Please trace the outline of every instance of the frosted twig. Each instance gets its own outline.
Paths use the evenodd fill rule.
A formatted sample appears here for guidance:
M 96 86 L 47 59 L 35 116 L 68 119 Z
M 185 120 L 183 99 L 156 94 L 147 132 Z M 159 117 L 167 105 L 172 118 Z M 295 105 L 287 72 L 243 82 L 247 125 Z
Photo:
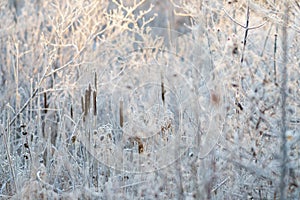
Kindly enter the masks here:
M 211 191 L 213 193 L 214 192 L 227 182 L 229 179 L 229 177 L 226 178 L 215 186 Z
M 142 181 L 138 182 L 130 184 L 124 185 L 120 187 L 121 189 L 134 186 L 144 183 L 148 182 L 146 181 Z

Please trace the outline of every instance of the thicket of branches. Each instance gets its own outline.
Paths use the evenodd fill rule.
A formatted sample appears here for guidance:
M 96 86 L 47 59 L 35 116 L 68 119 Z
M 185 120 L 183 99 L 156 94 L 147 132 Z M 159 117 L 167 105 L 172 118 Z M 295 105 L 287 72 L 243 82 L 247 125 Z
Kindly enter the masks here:
M 9 0 L 0 2 L 0 93 L 1 116 L 0 121 L 0 197 L 18 199 L 190 199 L 300 199 L 299 143 L 300 105 L 300 50 L 298 44 L 300 28 L 300 4 L 296 1 L 270 1 L 248 0 L 228 1 L 216 0 L 168 1 L 82 0 L 50 1 Z

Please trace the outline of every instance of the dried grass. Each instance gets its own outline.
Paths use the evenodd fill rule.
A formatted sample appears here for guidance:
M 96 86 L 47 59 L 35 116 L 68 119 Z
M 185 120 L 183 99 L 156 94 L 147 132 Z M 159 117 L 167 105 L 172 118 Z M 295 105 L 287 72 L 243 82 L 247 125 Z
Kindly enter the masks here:
M 300 199 L 299 143 L 300 51 L 298 46 L 300 21 L 299 15 L 300 7 L 297 1 L 289 1 L 290 8 L 286 10 L 283 2 L 273 1 L 224 1 L 220 0 L 204 1 L 197 0 L 187 1 L 85 1 L 50 1 L 9 0 L 0 3 L 0 86 L 0 109 L 0 197 L 4 199 L 217 199 Z

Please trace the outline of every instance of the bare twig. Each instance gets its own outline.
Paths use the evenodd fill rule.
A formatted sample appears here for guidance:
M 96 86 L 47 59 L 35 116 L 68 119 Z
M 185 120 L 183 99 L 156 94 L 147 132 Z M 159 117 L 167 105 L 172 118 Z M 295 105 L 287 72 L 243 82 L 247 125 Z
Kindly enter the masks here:
M 243 63 L 244 59 L 244 54 L 246 46 L 247 39 L 248 33 L 248 31 L 253 29 L 257 29 L 263 26 L 268 22 L 266 21 L 263 23 L 257 26 L 251 27 L 249 27 L 250 12 L 249 1 L 248 2 L 246 16 L 246 25 L 243 25 L 237 21 L 232 17 L 230 16 L 228 12 L 224 9 L 223 10 L 225 13 L 230 19 L 232 21 L 236 24 L 240 26 L 244 29 L 245 29 L 245 32 L 243 42 L 243 46 L 241 59 L 241 63 Z
M 263 23 L 256 26 L 250 27 L 248 27 L 248 28 L 240 23 L 238 22 L 232 17 L 231 16 L 224 8 L 223 10 L 225 13 L 230 19 L 232 21 L 238 25 L 245 29 L 247 28 L 249 30 L 256 29 L 257 29 L 265 25 L 268 21 L 263 22 Z
M 276 81 L 277 71 L 277 61 L 276 63 L 277 55 L 276 57 L 277 49 L 277 38 L 278 40 L 277 30 L 275 36 L 274 41 L 274 45 L 273 60 L 274 58 L 273 62 L 274 78 L 274 82 L 276 85 L 277 79 Z
M 231 177 L 228 177 L 226 178 L 215 186 L 211 191 L 212 193 L 219 189 L 219 188 L 227 182 L 230 178 Z
M 246 16 L 246 20 L 245 33 L 243 41 L 243 46 L 241 59 L 241 63 L 243 63 L 244 58 L 244 54 L 246 46 L 247 39 L 249 28 L 249 23 L 250 13 L 249 2 L 248 0 L 247 11 Z
M 141 184 L 148 182 L 146 181 L 139 181 L 141 182 L 137 182 L 130 184 L 124 185 L 120 187 L 121 189 L 129 187 L 131 187 Z
M 263 57 L 266 47 L 270 34 L 272 29 L 272 24 L 269 29 L 266 37 L 264 43 L 262 51 L 260 55 L 262 57 Z

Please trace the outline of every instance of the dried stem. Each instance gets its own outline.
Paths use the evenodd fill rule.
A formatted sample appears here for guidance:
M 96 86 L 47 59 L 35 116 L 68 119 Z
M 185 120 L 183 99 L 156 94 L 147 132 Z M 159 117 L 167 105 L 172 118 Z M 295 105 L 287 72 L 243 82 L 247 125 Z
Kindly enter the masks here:
M 286 143 L 287 145 L 286 132 L 287 129 L 286 124 L 286 107 L 287 93 L 286 95 L 287 87 L 287 80 L 288 76 L 287 72 L 288 54 L 288 47 L 287 42 L 288 38 L 287 27 L 289 20 L 289 5 L 288 1 L 285 1 L 285 5 L 284 26 L 282 26 L 282 40 L 283 58 L 283 62 L 281 92 L 281 96 L 282 100 L 281 109 L 282 114 L 281 117 L 281 138 L 282 142 L 281 149 L 282 154 L 281 169 L 280 186 L 279 184 L 280 194 L 280 199 L 282 200 L 287 199 L 286 189 L 287 185 L 286 181 L 286 177 L 288 173 L 287 162 L 288 155 L 287 154 L 287 148 Z
M 120 123 L 119 121 L 120 124 L 120 127 L 123 128 L 124 119 L 123 112 L 123 101 L 121 98 L 120 102 L 119 113 L 120 117 L 119 115 L 120 119 Z

